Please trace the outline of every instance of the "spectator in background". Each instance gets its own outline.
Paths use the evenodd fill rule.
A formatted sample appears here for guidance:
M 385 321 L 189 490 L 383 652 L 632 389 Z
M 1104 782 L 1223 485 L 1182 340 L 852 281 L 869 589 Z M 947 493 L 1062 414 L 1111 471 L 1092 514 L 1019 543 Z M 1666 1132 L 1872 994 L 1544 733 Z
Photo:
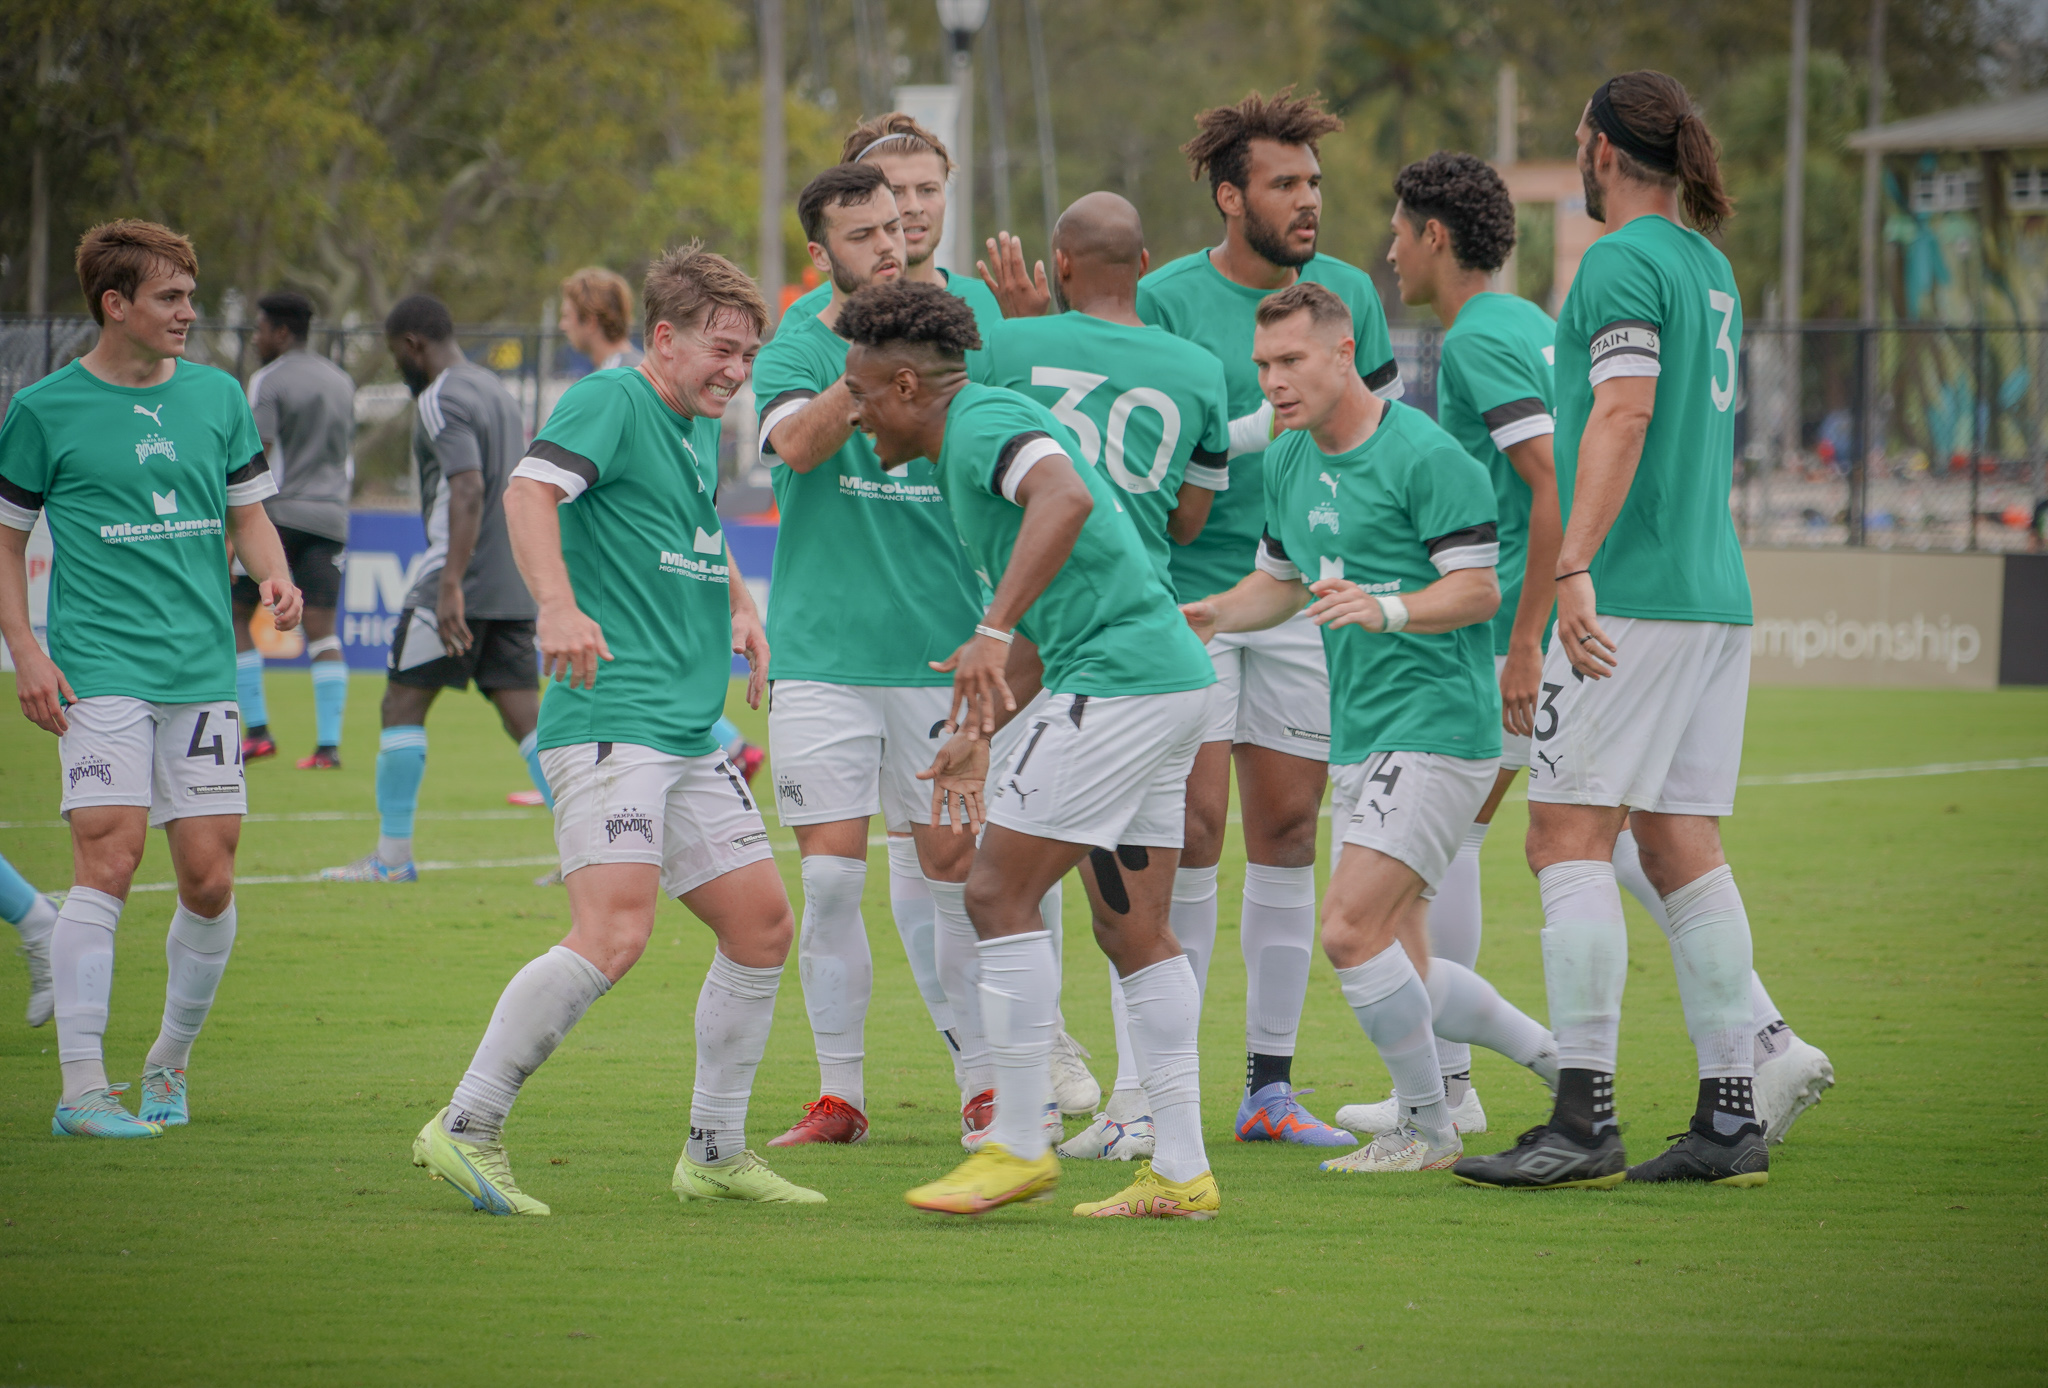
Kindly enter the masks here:
M 571 347 L 588 358 L 596 370 L 637 367 L 643 354 L 633 346 L 628 335 L 634 307 L 632 289 L 624 278 L 607 268 L 589 267 L 576 272 L 563 281 L 559 328 Z

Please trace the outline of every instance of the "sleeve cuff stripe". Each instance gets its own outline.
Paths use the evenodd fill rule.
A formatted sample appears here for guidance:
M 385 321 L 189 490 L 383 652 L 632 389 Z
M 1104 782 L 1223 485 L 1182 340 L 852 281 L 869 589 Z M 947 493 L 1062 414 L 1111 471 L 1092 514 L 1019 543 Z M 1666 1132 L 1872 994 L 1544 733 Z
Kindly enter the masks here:
M 1255 565 L 1258 570 L 1282 581 L 1298 581 L 1302 578 L 1298 567 L 1290 561 L 1275 557 L 1262 545 L 1256 555 Z
M 0 523 L 10 528 L 22 531 L 33 531 L 39 511 L 30 509 L 14 504 L 11 500 L 0 498 Z
M 1589 382 L 1595 386 L 1609 379 L 1628 377 L 1658 377 L 1661 373 L 1660 363 L 1655 357 L 1617 354 L 1594 364 L 1588 372 Z
M 816 396 L 814 392 L 792 392 L 780 397 L 762 415 L 759 433 L 760 452 L 765 457 L 775 457 L 775 452 L 771 443 L 771 437 L 774 430 L 800 412 Z
M 1000 479 L 1001 494 L 1008 500 L 1015 502 L 1018 488 L 1036 463 L 1048 457 L 1065 456 L 1063 447 L 1051 437 L 1040 436 L 1029 441 L 1011 455 L 1008 466 Z
M 249 480 L 229 485 L 226 490 L 226 501 L 229 506 L 241 506 L 254 504 L 277 494 L 278 490 L 274 479 L 266 469 Z
M 261 473 L 266 473 L 270 470 L 266 453 L 260 452 L 241 467 L 228 474 L 226 481 L 230 487 L 248 483 Z
M 1499 558 L 1499 543 L 1491 543 L 1448 548 L 1431 555 L 1431 560 L 1440 575 L 1446 575 L 1456 570 L 1497 567 Z
M 1229 489 L 1230 475 L 1228 466 L 1204 466 L 1190 463 L 1184 475 L 1185 481 L 1212 491 L 1222 491 Z
M 1533 438 L 1550 435 L 1555 432 L 1554 420 L 1547 413 L 1506 423 L 1490 431 L 1495 447 L 1504 451 L 1515 445 Z
M 44 505 L 44 497 L 0 477 L 0 502 L 4 502 L 32 513 L 41 510 Z
M 579 478 L 585 486 L 598 481 L 598 470 L 590 459 L 549 440 L 536 438 L 528 447 L 525 459 L 542 461 Z
M 565 500 L 573 501 L 588 487 L 588 481 L 584 477 L 543 458 L 528 455 L 515 467 L 511 475 L 516 478 L 525 478 L 557 487 L 565 493 Z

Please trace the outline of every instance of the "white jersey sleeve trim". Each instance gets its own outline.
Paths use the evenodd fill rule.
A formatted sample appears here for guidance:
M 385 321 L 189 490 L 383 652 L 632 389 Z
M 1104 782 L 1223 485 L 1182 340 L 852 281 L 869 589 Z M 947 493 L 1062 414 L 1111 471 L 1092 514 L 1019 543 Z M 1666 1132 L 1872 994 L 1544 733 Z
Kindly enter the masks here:
M 1399 401 L 1405 397 L 1405 381 L 1397 374 L 1391 381 L 1382 386 L 1374 388 L 1374 394 L 1384 401 Z
M 23 531 L 33 531 L 39 512 L 18 505 L 0 497 L 0 524 L 12 529 Z
M 1546 413 L 1515 420 L 1489 432 L 1495 447 L 1505 452 L 1508 448 L 1533 438 L 1554 434 L 1555 426 L 1552 416 Z
M 1184 474 L 1185 481 L 1218 493 L 1229 488 L 1230 474 L 1227 466 L 1214 466 L 1190 463 Z
M 762 418 L 758 434 L 758 446 L 762 461 L 771 467 L 783 465 L 783 461 L 770 445 L 770 439 L 775 429 L 802 411 L 817 396 L 810 394 L 802 398 L 792 399 L 772 409 Z
M 269 497 L 277 495 L 278 489 L 273 474 L 266 468 L 244 482 L 228 485 L 226 489 L 226 501 L 229 506 L 242 506 L 258 503 Z
M 1658 377 L 1661 373 L 1660 361 L 1653 357 L 1630 355 L 1613 357 L 1593 365 L 1588 374 L 1589 383 L 1595 386 L 1610 379 L 1634 377 Z
M 1001 482 L 1004 499 L 1016 503 L 1018 487 L 1037 462 L 1052 456 L 1065 456 L 1065 449 L 1055 440 L 1048 437 L 1034 439 L 1023 445 L 1013 458 Z
M 1488 543 L 1445 548 L 1430 555 L 1431 561 L 1441 576 L 1461 569 L 1494 568 L 1499 564 L 1499 543 Z
M 586 479 L 545 459 L 527 455 L 513 470 L 511 476 L 517 478 L 526 478 L 557 487 L 565 493 L 564 501 L 574 501 L 588 486 Z
M 1255 549 L 1255 566 L 1257 570 L 1284 582 L 1299 582 L 1303 577 L 1298 566 L 1280 550 L 1276 543 L 1269 534 L 1262 536 Z

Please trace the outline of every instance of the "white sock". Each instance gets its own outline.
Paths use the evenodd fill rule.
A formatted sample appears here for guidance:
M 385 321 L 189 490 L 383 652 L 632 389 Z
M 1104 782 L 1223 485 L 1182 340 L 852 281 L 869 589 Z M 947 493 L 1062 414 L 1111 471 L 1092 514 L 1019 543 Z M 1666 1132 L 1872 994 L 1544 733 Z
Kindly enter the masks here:
M 995 1073 L 995 1110 L 986 1141 L 999 1143 L 1015 1156 L 1033 1161 L 1049 1149 L 1044 1117 L 1051 1100 L 1049 1056 L 1057 1031 L 1057 973 L 1048 932 L 1038 931 L 979 942 L 981 1008 Z
M 1219 904 L 1216 864 L 1205 868 L 1177 867 L 1172 890 L 1169 925 L 1190 961 L 1200 994 L 1205 998 L 1208 973 L 1213 958 L 1218 930 Z
M 739 1159 L 745 1149 L 745 1122 L 754 1076 L 766 1048 L 782 966 L 759 968 L 741 966 L 716 951 L 699 996 L 695 1018 L 696 1063 L 686 1155 L 694 1164 L 707 1165 Z
M 964 884 L 927 880 L 936 912 L 935 963 L 955 1022 L 951 1035 L 957 1052 L 957 1070 L 965 1096 L 971 1097 L 994 1087 L 994 1070 L 989 1057 L 978 988 L 979 967 L 978 938 L 964 908 Z
M 1627 970 L 1627 932 L 1612 864 L 1591 859 L 1555 863 L 1537 874 L 1545 919 L 1542 944 L 1549 1016 L 1559 1052 L 1559 1067 L 1613 1074 L 1616 1065 L 1620 1008 Z
M 1128 1094 L 1141 1089 L 1138 1063 L 1131 1046 L 1129 1031 L 1129 1010 L 1114 963 L 1108 965 L 1110 981 L 1110 1005 L 1114 1038 L 1117 1052 L 1117 1068 L 1111 1094 Z
M 1440 1056 L 1447 1049 L 1446 1038 L 1454 1038 L 1468 1056 L 1470 1044 L 1482 1045 L 1532 1070 L 1554 1088 L 1558 1071 L 1556 1043 L 1547 1029 L 1506 1001 L 1487 980 L 1456 961 L 1433 957 L 1425 984 L 1429 995 Z
M 1240 940 L 1247 973 L 1246 1051 L 1260 1055 L 1291 1056 L 1295 1051 L 1316 934 L 1314 868 L 1282 868 L 1248 864 L 1243 895 Z
M 1398 941 L 1368 961 L 1337 971 L 1343 994 L 1389 1070 L 1403 1115 L 1435 1146 L 1448 1145 L 1453 1136 L 1431 1026 L 1430 994 Z
M 20 920 L 14 923 L 23 945 L 29 947 L 47 943 L 58 918 L 58 908 L 44 895 L 37 893 L 27 911 Z
M 873 995 L 873 963 L 860 907 L 868 867 L 866 861 L 820 854 L 803 857 L 800 868 L 804 894 L 804 912 L 797 950 L 802 991 L 811 1026 L 820 1075 L 820 1091 L 864 1110 L 864 1023 Z
M 936 1030 L 943 1034 L 953 1029 L 954 1019 L 938 974 L 935 952 L 935 918 L 932 894 L 921 870 L 914 839 L 891 837 L 887 840 L 892 914 L 915 982 Z
M 1619 886 L 1630 893 L 1668 936 L 1669 926 L 1667 910 L 1663 898 L 1650 881 L 1641 864 L 1639 848 L 1631 830 L 1624 827 L 1617 837 L 1612 855 L 1614 873 Z
M 444 1129 L 449 1136 L 480 1144 L 499 1141 L 509 1112 L 525 1080 L 541 1066 L 596 999 L 612 985 L 600 969 L 567 947 L 558 945 L 524 966 L 504 988 L 482 1039 L 447 1108 Z
M 1745 910 L 1730 867 L 1725 863 L 1675 891 L 1664 900 L 1670 922 L 1669 934 L 1687 1027 L 1696 1049 L 1700 1079 L 1749 1077 L 1754 1074 L 1751 1014 L 1752 941 Z
M 1120 980 L 1119 990 L 1127 1003 L 1130 1037 L 1142 1077 L 1142 1085 L 1155 1126 L 1154 1170 L 1167 1181 L 1187 1181 L 1209 1170 L 1200 1124 L 1198 1041 L 1200 992 L 1191 961 L 1183 954 L 1141 969 Z
M 1055 1017 L 1058 1032 L 1062 1033 L 1066 1031 L 1061 996 L 1063 992 L 1063 945 L 1064 931 L 1063 878 L 1055 883 L 1040 899 L 1039 910 L 1041 921 L 1049 936 L 1054 959 L 1055 975 L 1059 982 L 1055 995 Z
M 1480 851 L 1491 825 L 1475 823 L 1468 826 L 1460 847 L 1439 885 L 1428 911 L 1428 929 L 1432 957 L 1452 960 L 1468 969 L 1475 968 L 1482 940 L 1483 914 L 1480 867 Z
M 412 860 L 413 840 L 410 836 L 396 837 L 379 834 L 375 853 L 379 861 L 390 867 L 399 867 Z
M 193 1046 L 206 1020 L 231 953 L 238 923 L 233 898 L 222 913 L 211 919 L 197 916 L 179 899 L 165 942 L 168 965 L 165 1006 L 159 1035 L 148 1053 L 145 1065 L 185 1070 Z
M 74 886 L 66 897 L 50 936 L 53 995 L 64 1103 L 73 1104 L 89 1090 L 104 1088 L 108 1083 L 103 1060 L 103 1041 L 109 1010 L 114 960 L 114 934 L 124 903 L 118 898 L 84 886 Z
M 1754 1065 L 1760 1068 L 1766 1062 L 1784 1055 L 1797 1037 L 1776 1006 L 1754 969 L 1750 978 L 1751 1022 L 1753 1038 L 1752 1052 Z

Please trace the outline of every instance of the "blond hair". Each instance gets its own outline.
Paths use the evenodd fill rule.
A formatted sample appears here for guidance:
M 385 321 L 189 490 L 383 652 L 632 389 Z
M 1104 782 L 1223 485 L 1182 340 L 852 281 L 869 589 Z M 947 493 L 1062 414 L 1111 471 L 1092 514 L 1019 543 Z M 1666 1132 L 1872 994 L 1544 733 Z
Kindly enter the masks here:
M 197 277 L 196 253 L 188 238 L 162 225 L 138 219 L 119 219 L 94 226 L 79 239 L 74 265 L 93 320 L 104 326 L 103 296 L 110 289 L 132 300 L 141 284 L 154 273 L 181 272 Z
M 616 342 L 627 337 L 633 306 L 633 297 L 630 285 L 623 277 L 608 269 L 600 267 L 589 267 L 579 270 L 562 281 L 561 288 L 565 301 L 571 305 L 579 318 L 594 323 L 607 341 Z
M 770 313 L 754 281 L 734 263 L 693 241 L 665 252 L 647 271 L 643 287 L 644 331 L 651 342 L 655 326 L 663 321 L 682 329 L 712 320 L 721 310 L 739 313 L 750 319 L 756 332 L 766 331 Z

